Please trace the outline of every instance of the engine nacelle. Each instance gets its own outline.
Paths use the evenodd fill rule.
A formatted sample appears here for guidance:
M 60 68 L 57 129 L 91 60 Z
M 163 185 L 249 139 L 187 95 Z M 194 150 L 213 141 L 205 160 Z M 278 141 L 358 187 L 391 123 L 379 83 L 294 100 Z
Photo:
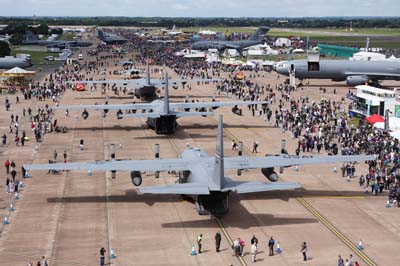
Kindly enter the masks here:
M 278 175 L 274 170 L 274 168 L 262 168 L 261 171 L 262 173 L 269 181 L 274 182 L 278 181 Z
M 122 110 L 118 110 L 116 114 L 118 120 L 123 119 L 123 114 Z
M 132 184 L 135 186 L 140 186 L 142 184 L 142 180 L 141 173 L 140 171 L 132 171 L 130 172 L 131 180 Z
M 89 112 L 86 110 L 85 109 L 82 113 L 82 117 L 85 121 L 89 116 Z
M 242 115 L 242 110 L 235 105 L 232 109 L 232 113 L 240 116 Z
M 346 78 L 346 82 L 348 86 L 352 86 L 363 85 L 367 82 L 369 81 L 369 80 L 367 76 L 349 76 Z

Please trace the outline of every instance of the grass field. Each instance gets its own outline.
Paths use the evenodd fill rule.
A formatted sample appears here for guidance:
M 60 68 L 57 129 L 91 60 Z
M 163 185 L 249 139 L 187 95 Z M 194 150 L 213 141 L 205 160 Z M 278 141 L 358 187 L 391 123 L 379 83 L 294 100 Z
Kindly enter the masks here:
M 330 43 L 328 44 L 351 46 L 360 47 L 364 47 L 366 42 L 366 36 L 370 36 L 370 43 L 372 47 L 389 48 L 391 49 L 396 48 L 400 48 L 400 28 L 393 29 L 379 28 L 353 29 L 352 31 L 347 31 L 344 29 L 320 28 L 272 28 L 268 33 L 269 36 L 276 37 L 285 37 L 294 36 L 304 38 L 309 37 L 311 41 L 315 42 Z M 187 28 L 179 28 L 179 30 L 197 32 L 201 30 L 210 30 L 220 32 L 239 32 L 252 34 L 256 31 L 257 27 L 189 27 Z
M 59 37 L 58 40 L 67 41 L 72 41 L 75 35 L 76 34 L 70 33 L 66 34 L 64 34 Z
M 20 50 L 12 50 L 11 53 L 12 56 L 14 56 L 18 53 L 25 54 L 30 54 L 31 56 L 31 60 L 34 65 L 43 65 L 52 64 L 56 61 L 48 61 L 43 58 L 47 56 L 51 56 L 55 57 L 58 56 L 58 53 L 54 53 L 39 51 Z

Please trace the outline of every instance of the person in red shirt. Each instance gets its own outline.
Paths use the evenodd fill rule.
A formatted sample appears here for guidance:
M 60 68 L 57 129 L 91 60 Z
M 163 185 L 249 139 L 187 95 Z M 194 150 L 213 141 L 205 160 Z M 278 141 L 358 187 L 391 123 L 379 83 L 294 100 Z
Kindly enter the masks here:
M 6 173 L 7 174 L 9 174 L 10 168 L 10 161 L 7 159 L 5 163 Z

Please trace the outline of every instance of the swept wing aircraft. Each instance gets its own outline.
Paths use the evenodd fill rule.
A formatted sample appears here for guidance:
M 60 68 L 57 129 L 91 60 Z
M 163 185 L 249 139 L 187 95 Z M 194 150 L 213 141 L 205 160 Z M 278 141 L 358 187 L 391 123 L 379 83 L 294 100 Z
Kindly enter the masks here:
M 197 50 L 201 50 L 216 49 L 220 50 L 227 49 L 236 49 L 241 50 L 247 47 L 259 44 L 263 44 L 265 36 L 269 30 L 269 28 L 267 27 L 261 27 L 247 40 L 236 41 L 214 40 L 203 40 L 195 42 L 192 45 L 192 49 Z
M 278 177 L 273 167 L 284 167 L 296 165 L 337 163 L 372 160 L 374 156 L 363 155 L 351 156 L 323 156 L 302 158 L 298 157 L 248 157 L 244 156 L 230 157 L 224 157 L 223 138 L 223 125 L 222 116 L 219 116 L 217 141 L 215 157 L 211 157 L 203 150 L 189 147 L 181 154 L 181 158 L 171 159 L 159 159 L 156 149 L 156 159 L 150 160 L 116 160 L 113 148 L 111 152 L 111 160 L 107 161 L 84 162 L 23 165 L 27 171 L 38 170 L 86 170 L 90 174 L 94 171 L 112 171 L 112 177 L 116 178 L 116 171 L 130 171 L 130 175 L 133 185 L 138 186 L 142 184 L 141 172 L 146 171 L 154 172 L 161 171 L 179 171 L 179 183 L 159 186 L 151 186 L 139 188 L 142 193 L 159 194 L 178 194 L 192 197 L 196 202 L 196 207 L 199 214 L 210 214 L 219 215 L 228 212 L 228 197 L 231 192 L 240 193 L 248 193 L 276 191 L 300 188 L 300 184 L 296 182 L 289 183 L 283 182 L 277 182 Z M 270 182 L 260 182 L 234 181 L 225 175 L 225 169 L 236 169 L 240 171 L 246 169 L 257 169 L 261 168 L 262 173 Z
M 174 132 L 177 126 L 176 119 L 181 117 L 198 116 L 203 116 L 203 117 L 215 114 L 206 110 L 209 108 L 215 109 L 219 107 L 233 106 L 232 112 L 236 114 L 240 114 L 238 106 L 242 105 L 265 104 L 269 102 L 253 101 L 221 102 L 194 102 L 172 103 L 169 102 L 169 90 L 168 86 L 170 79 L 168 79 L 168 73 L 166 73 L 165 78 L 162 83 L 165 85 L 165 94 L 163 100 L 155 100 L 150 103 L 119 104 L 113 105 L 108 105 L 108 103 L 101 105 L 88 105 L 66 106 L 53 106 L 54 110 L 60 109 L 67 110 L 83 110 L 82 117 L 85 119 L 89 118 L 89 114 L 88 110 L 103 110 L 105 116 L 109 110 L 117 110 L 117 118 L 120 119 L 131 117 L 136 118 L 147 118 L 147 124 L 150 128 L 155 130 L 157 134 L 169 134 Z M 123 110 L 127 111 L 131 111 L 134 113 L 124 113 Z M 135 112 L 142 109 L 142 113 L 137 113 Z M 191 109 L 197 110 L 192 113 Z

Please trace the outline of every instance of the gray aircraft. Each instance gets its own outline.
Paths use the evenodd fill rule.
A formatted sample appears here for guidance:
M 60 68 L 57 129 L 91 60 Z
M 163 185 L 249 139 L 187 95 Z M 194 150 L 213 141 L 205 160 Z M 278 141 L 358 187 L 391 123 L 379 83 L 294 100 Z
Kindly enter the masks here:
M 217 141 L 215 157 L 211 157 L 203 150 L 196 148 L 189 147 L 181 154 L 181 158 L 173 159 L 160 159 L 157 145 L 154 160 L 116 160 L 113 145 L 111 149 L 111 160 L 103 161 L 24 165 L 25 170 L 87 170 L 89 175 L 94 171 L 111 171 L 112 178 L 116 178 L 116 171 L 130 171 L 131 182 L 135 186 L 140 186 L 142 182 L 141 171 L 156 172 L 157 178 L 159 171 L 179 171 L 178 183 L 166 185 L 144 187 L 140 188 L 141 193 L 158 194 L 176 194 L 192 197 L 196 202 L 196 207 L 199 214 L 207 214 L 222 215 L 228 211 L 228 197 L 231 192 L 246 193 L 277 191 L 300 188 L 300 184 L 296 182 L 289 183 L 283 182 L 278 182 L 278 176 L 273 167 L 287 167 L 295 165 L 339 163 L 348 162 L 358 162 L 376 159 L 372 156 L 365 155 L 347 156 L 323 156 L 302 158 L 297 156 L 249 157 L 244 156 L 230 157 L 224 157 L 223 138 L 223 125 L 222 116 L 219 116 Z M 260 169 L 264 176 L 271 182 L 260 182 L 234 181 L 225 175 L 225 169 L 236 169 L 240 175 L 243 169 Z
M 264 43 L 264 40 L 265 36 L 269 30 L 269 28 L 263 26 L 258 29 L 248 40 L 235 41 L 215 40 L 216 41 L 206 40 L 198 41 L 192 44 L 192 49 L 197 50 L 201 50 L 216 49 L 221 50 L 229 48 L 241 50 L 247 47 L 259 44 Z
M 377 85 L 382 80 L 400 80 L 400 63 L 393 61 L 363 61 L 341 60 L 320 60 L 317 62 L 310 62 L 304 59 L 305 60 L 299 60 L 283 61 L 276 64 L 274 68 L 277 73 L 287 76 L 293 71 L 296 78 L 301 79 L 330 79 L 334 81 L 346 81 L 347 85 L 352 86 L 362 85 L 368 82 Z
M 45 46 L 49 48 L 58 48 L 62 49 L 72 47 L 88 47 L 92 45 L 93 45 L 93 43 L 88 41 L 72 41 L 54 40 L 50 41 L 46 40 L 32 39 L 28 39 L 30 40 L 23 40 L 22 43 L 24 45 L 36 45 Z
M 232 112 L 239 115 L 241 114 L 240 110 L 238 106 L 243 105 L 266 104 L 269 102 L 255 101 L 220 102 L 193 102 L 171 103 L 169 101 L 169 92 L 168 84 L 170 80 L 168 78 L 168 73 L 166 73 L 163 83 L 165 87 L 164 91 L 165 95 L 163 100 L 155 100 L 150 103 L 119 104 L 113 105 L 108 105 L 108 103 L 101 105 L 89 105 L 67 106 L 56 106 L 52 109 L 75 110 L 83 110 L 82 117 L 85 119 L 89 118 L 89 114 L 88 110 L 103 110 L 103 115 L 107 114 L 109 110 L 117 110 L 116 114 L 118 119 L 129 118 L 147 118 L 147 124 L 150 128 L 155 130 L 157 134 L 170 134 L 174 132 L 177 126 L 176 119 L 181 117 L 200 116 L 206 117 L 215 114 L 206 110 L 209 108 L 215 109 L 219 107 L 233 106 Z M 135 112 L 128 114 L 124 113 L 123 110 Z M 142 110 L 142 113 L 136 113 L 137 110 Z M 191 112 L 190 110 L 194 109 L 197 111 Z
M 134 95 L 139 98 L 143 100 L 148 100 L 148 101 L 152 100 L 156 98 L 157 94 L 156 95 L 157 87 L 155 86 L 163 85 L 165 84 L 164 80 L 156 79 L 151 79 L 150 74 L 150 69 L 149 64 L 147 64 L 145 74 L 146 72 L 146 78 L 130 79 L 126 79 L 104 80 L 94 80 L 74 81 L 65 82 L 68 84 L 74 84 L 78 83 L 87 84 L 101 84 L 103 85 L 110 84 L 114 85 L 115 84 L 126 86 L 130 85 L 134 87 Z M 169 79 L 169 83 L 173 84 L 177 84 L 181 83 L 182 84 L 188 83 L 205 82 L 220 81 L 220 79 Z
M 10 69 L 15 67 L 26 68 L 32 66 L 32 65 L 29 60 L 27 60 L 23 58 L 16 58 L 12 56 L 5 56 L 7 57 L 0 58 L 0 69 Z

